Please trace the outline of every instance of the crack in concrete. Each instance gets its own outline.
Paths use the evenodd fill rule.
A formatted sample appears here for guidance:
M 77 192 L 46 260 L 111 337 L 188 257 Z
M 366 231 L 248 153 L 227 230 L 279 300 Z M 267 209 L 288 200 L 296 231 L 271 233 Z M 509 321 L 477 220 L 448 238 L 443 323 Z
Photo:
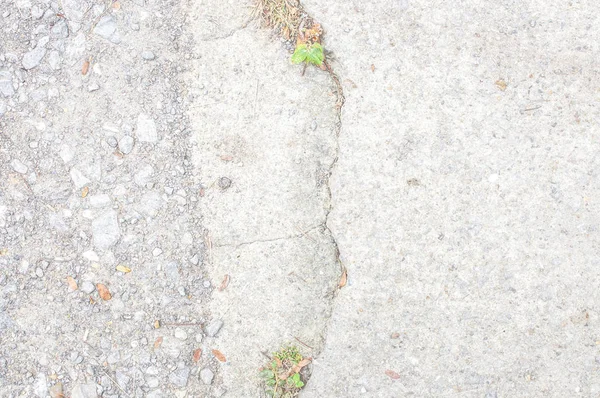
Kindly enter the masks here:
M 303 232 L 297 234 L 281 237 L 265 239 L 257 239 L 249 241 L 245 241 L 236 243 L 225 243 L 215 244 L 212 246 L 218 248 L 223 247 L 232 247 L 236 250 L 241 247 L 247 245 L 258 243 L 264 243 L 280 241 L 295 239 L 306 237 L 308 233 L 324 225 L 319 223 L 318 225 L 311 227 Z
M 339 142 L 339 138 L 341 133 L 342 123 L 342 111 L 345 101 L 345 95 L 339 77 L 335 72 L 329 63 L 325 62 L 325 65 L 330 76 L 335 86 L 336 94 L 336 111 L 335 136 L 335 140 L 334 157 L 332 162 L 329 167 L 327 175 L 326 184 L 329 200 L 329 204 L 325 216 L 324 226 L 331 238 L 336 254 L 336 260 L 340 267 L 341 274 L 343 274 L 346 270 L 340 258 L 340 250 L 334 235 L 328 224 L 330 214 L 333 209 L 333 196 L 330 182 L 335 167 L 339 159 L 339 153 L 340 149 Z

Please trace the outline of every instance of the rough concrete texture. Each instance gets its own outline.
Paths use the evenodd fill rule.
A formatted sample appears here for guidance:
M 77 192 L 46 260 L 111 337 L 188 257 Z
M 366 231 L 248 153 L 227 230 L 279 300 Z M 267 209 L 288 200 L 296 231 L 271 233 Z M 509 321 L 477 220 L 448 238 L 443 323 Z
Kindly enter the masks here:
M 600 21 L 591 3 L 489 1 L 430 2 L 418 1 L 308 1 L 304 4 L 327 27 L 327 47 L 335 52 L 346 95 L 339 159 L 332 178 L 333 208 L 329 221 L 349 275 L 348 284 L 337 297 L 324 351 L 319 357 L 303 397 L 350 397 L 449 396 L 488 397 L 597 396 L 600 392 L 598 337 L 599 161 L 598 44 Z
M 213 317 L 223 319 L 224 326 L 213 343 L 228 359 L 221 369 L 221 377 L 231 396 L 260 396 L 261 389 L 256 370 L 268 360 L 264 357 L 285 344 L 297 343 L 296 338 L 317 350 L 321 349 L 340 273 L 336 249 L 325 223 L 329 207 L 328 174 L 336 154 L 336 111 L 332 105 L 331 82 L 326 74 L 313 68 L 301 77 L 298 69 L 289 65 L 287 52 L 264 31 L 242 28 L 246 23 L 227 14 L 216 14 L 214 22 L 232 34 L 215 40 L 201 21 L 206 8 L 219 8 L 220 1 L 197 4 L 191 14 L 196 37 L 206 38 L 196 41 L 196 52 L 209 55 L 196 61 L 188 85 L 196 99 L 189 112 L 195 132 L 194 162 L 207 185 L 201 203 L 208 240 L 207 267 L 212 280 L 221 281 L 227 276 L 230 281 L 224 291 L 214 290 L 210 307 Z M 230 5 L 235 15 L 248 15 L 247 6 L 240 3 Z
M 250 2 L 206 0 L 183 2 L 171 1 L 3 0 L 0 9 L 0 397 L 259 397 L 262 393 L 258 371 L 272 351 L 292 342 L 315 361 L 304 370 L 309 378 L 302 397 L 591 397 L 600 395 L 598 255 L 600 176 L 598 43 L 600 24 L 593 2 L 465 0 L 432 4 L 422 0 L 305 0 L 305 7 L 326 29 L 324 44 L 347 101 L 339 114 L 335 84 L 325 71 L 289 65 L 289 54 L 276 37 L 250 20 Z M 339 289 L 341 260 L 348 273 L 347 284 Z

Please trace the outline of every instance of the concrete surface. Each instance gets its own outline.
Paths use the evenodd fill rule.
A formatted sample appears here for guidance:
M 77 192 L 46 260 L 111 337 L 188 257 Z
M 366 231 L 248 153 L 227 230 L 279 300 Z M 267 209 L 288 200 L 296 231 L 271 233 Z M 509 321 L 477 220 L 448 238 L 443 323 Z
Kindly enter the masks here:
M 327 324 L 341 271 L 330 234 L 324 225 L 329 208 L 328 173 L 336 153 L 336 110 L 332 106 L 330 78 L 319 70 L 311 69 L 302 77 L 300 67 L 292 67 L 288 60 L 289 55 L 278 42 L 273 42 L 268 31 L 242 27 L 229 13 L 214 15 L 214 22 L 233 34 L 216 40 L 205 31 L 205 24 L 196 22 L 194 36 L 207 38 L 196 42 L 196 53 L 211 54 L 196 61 L 188 78 L 188 88 L 197 98 L 190 107 L 189 115 L 195 131 L 194 162 L 206 184 L 201 210 L 208 233 L 207 269 L 211 279 L 220 283 L 227 275 L 230 281 L 224 291 L 214 290 L 210 306 L 211 316 L 223 320 L 224 326 L 214 344 L 228 359 L 220 368 L 221 377 L 231 396 L 260 396 L 263 389 L 256 371 L 269 360 L 265 357 L 286 344 L 298 344 L 298 339 L 318 352 L 322 348 Z M 189 15 L 192 20 L 201 21 L 205 9 L 219 9 L 220 1 L 196 4 Z M 248 9 L 242 2 L 230 6 L 235 15 L 247 15 Z
M 339 161 L 332 177 L 333 209 L 329 221 L 349 276 L 348 284 L 337 297 L 324 351 L 319 357 L 303 397 L 419 397 L 450 396 L 473 397 L 591 397 L 600 394 L 600 361 L 598 341 L 599 157 L 599 78 L 597 66 L 600 22 L 591 2 L 560 2 L 468 1 L 431 3 L 422 1 L 308 1 L 305 6 L 327 27 L 327 47 L 335 52 L 346 93 Z M 398 379 L 385 374 L 394 371 Z
M 279 39 L 250 19 L 251 2 L 204 0 L 193 2 L 162 0 L 99 3 L 85 0 L 0 0 L 0 397 L 259 397 L 263 394 L 258 372 L 270 353 L 291 342 L 314 359 L 302 397 L 592 397 L 600 395 L 600 338 L 598 334 L 600 177 L 598 40 L 600 23 L 594 2 L 464 0 L 446 4 L 415 0 L 374 1 L 305 0 L 305 10 L 324 26 L 328 59 L 339 77 L 347 100 L 339 115 L 334 82 L 326 72 L 293 66 Z M 342 264 L 348 271 L 347 285 L 338 290 Z M 99 283 L 109 288 L 112 300 L 102 300 Z

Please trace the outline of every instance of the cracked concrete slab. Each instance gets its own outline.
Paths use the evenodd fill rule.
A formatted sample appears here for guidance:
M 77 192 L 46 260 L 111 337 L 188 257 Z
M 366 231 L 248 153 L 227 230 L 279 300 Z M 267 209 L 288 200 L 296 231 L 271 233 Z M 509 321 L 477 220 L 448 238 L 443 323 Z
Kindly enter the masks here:
M 598 54 L 593 38 L 599 35 L 600 24 L 591 4 L 572 5 L 556 1 L 524 5 L 513 2 L 466 1 L 433 5 L 422 1 L 371 2 L 306 0 L 305 6 L 327 29 L 326 47 L 334 51 L 346 94 L 339 160 L 332 177 L 333 208 L 329 225 L 339 245 L 342 261 L 348 270 L 348 283 L 336 299 L 324 351 L 314 362 L 313 376 L 302 395 L 308 397 L 488 396 L 596 396 L 600 391 L 597 339 L 598 305 L 597 267 L 599 209 L 598 161 L 598 72 L 593 66 Z
M 210 344 L 226 356 L 227 362 L 221 365 L 219 375 L 231 396 L 259 396 L 262 389 L 257 370 L 269 360 L 265 356 L 287 344 L 298 344 L 296 338 L 312 348 L 303 347 L 307 356 L 321 349 L 340 273 L 336 249 L 325 223 L 330 203 L 328 180 L 330 167 L 336 155 L 336 113 L 332 83 L 327 74 L 313 68 L 301 76 L 301 67 L 291 67 L 289 55 L 280 44 L 271 40 L 269 32 L 252 25 L 245 29 L 229 21 L 232 33 L 226 37 L 219 36 L 217 42 L 200 40 L 195 44 L 197 53 L 211 55 L 199 59 L 188 77 L 190 93 L 195 97 L 189 112 L 194 128 L 195 147 L 193 159 L 204 185 L 200 205 L 207 231 L 207 268 L 212 281 L 218 284 L 228 275 L 230 283 L 222 291 L 215 289 L 210 307 L 213 317 L 223 320 L 223 327 Z M 241 21 L 248 16 L 248 8 L 241 4 L 231 5 L 232 18 Z M 204 7 L 195 6 L 190 19 L 201 21 L 205 17 Z M 208 35 L 202 24 L 197 24 L 196 38 Z M 213 7 L 220 7 L 220 2 L 214 1 Z

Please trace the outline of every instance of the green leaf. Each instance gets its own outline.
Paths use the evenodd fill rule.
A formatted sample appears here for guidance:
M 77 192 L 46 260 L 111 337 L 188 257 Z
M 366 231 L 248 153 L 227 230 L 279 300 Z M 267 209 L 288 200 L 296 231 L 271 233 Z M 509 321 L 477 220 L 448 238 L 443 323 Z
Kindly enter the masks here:
M 319 66 L 323 63 L 324 59 L 324 55 L 322 46 L 318 43 L 314 43 L 310 48 L 308 52 L 307 58 L 307 62 L 309 62 L 315 65 Z
M 267 386 L 274 386 L 276 383 L 275 379 L 269 379 L 265 382 Z
M 309 51 L 306 45 L 305 44 L 301 44 L 296 47 L 296 48 L 291 58 L 291 60 L 294 64 L 298 64 L 306 61 L 309 53 Z
M 266 369 L 259 373 L 260 376 L 264 378 L 274 378 L 274 374 L 273 371 Z
M 291 378 L 293 384 L 298 388 L 300 388 L 304 386 L 304 383 L 301 381 L 299 373 L 295 373 L 292 377 L 288 379 L 288 382 Z

